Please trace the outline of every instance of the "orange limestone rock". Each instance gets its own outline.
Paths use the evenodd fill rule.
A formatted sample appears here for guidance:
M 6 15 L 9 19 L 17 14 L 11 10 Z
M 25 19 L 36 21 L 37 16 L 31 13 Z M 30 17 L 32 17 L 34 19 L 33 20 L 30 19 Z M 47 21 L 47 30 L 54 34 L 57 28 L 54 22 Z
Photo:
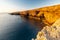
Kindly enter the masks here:
M 50 6 L 41 8 L 30 10 L 20 12 L 20 14 L 22 14 L 26 16 L 26 17 L 30 17 L 34 19 L 37 19 L 38 17 L 38 19 L 43 21 L 45 24 L 49 24 L 50 25 L 54 23 L 59 17 L 60 19 L 60 5 L 53 5 L 55 6 Z

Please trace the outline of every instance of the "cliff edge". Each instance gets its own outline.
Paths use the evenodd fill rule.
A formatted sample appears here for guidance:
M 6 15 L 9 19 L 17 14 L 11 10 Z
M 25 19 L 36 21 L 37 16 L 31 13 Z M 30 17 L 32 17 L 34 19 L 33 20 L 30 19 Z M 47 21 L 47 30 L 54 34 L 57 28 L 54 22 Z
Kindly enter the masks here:
M 39 32 L 38 33 L 35 40 L 60 40 L 60 18 L 51 26 L 47 26 L 45 27 Z
M 60 4 L 58 5 L 51 6 L 40 8 L 39 8 L 31 10 L 23 11 L 19 12 L 19 14 L 24 16 L 30 18 L 41 20 L 46 24 L 51 25 L 59 18 L 60 18 Z

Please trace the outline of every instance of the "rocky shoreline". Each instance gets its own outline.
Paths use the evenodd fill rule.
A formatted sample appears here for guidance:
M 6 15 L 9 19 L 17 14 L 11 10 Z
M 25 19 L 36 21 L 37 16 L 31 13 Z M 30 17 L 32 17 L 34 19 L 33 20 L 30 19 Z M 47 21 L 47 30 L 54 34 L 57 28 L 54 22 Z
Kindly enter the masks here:
M 31 39 L 34 40 L 60 40 L 60 29 L 59 31 L 60 27 L 60 4 L 58 5 L 50 6 L 36 9 L 24 11 L 19 12 L 11 13 L 11 15 L 20 15 L 25 17 L 26 18 L 30 18 L 39 20 L 45 23 L 43 24 L 47 24 L 46 25 L 42 30 L 38 32 L 36 39 Z
M 35 40 L 60 40 L 60 19 L 59 19 L 53 24 L 51 25 L 53 26 L 47 26 L 43 28 L 40 32 L 39 31 Z
M 59 17 L 60 19 L 60 4 L 58 5 L 51 6 L 40 8 L 29 10 L 17 12 L 11 13 L 11 15 L 23 15 L 25 17 L 36 19 L 41 20 L 48 25 L 52 25 Z

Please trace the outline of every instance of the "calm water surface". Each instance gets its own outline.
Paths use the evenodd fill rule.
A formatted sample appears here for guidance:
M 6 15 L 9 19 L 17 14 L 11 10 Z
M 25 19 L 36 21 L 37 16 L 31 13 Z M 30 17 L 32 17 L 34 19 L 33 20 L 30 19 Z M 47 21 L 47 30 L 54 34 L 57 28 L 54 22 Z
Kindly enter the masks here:
M 0 14 L 0 40 L 32 40 L 30 39 L 35 38 L 38 32 L 38 31 L 42 29 L 43 25 L 42 24 L 44 23 L 40 23 L 40 21 L 33 20 L 31 19 L 27 19 L 23 17 L 16 15 L 3 14 Z M 42 27 L 41 28 L 41 26 L 42 26 Z

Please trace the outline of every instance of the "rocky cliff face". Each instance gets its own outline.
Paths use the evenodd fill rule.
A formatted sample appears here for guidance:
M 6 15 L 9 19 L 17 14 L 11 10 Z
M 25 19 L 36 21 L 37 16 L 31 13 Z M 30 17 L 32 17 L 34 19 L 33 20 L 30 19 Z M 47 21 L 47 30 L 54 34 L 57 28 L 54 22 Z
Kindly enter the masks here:
M 23 15 L 27 17 L 36 19 L 41 20 L 46 24 L 52 25 L 50 24 L 53 24 L 59 17 L 60 19 L 60 5 L 53 5 L 55 6 L 51 6 L 40 8 L 31 10 L 23 11 L 20 12 L 20 15 Z
M 35 40 L 60 40 L 60 4 L 58 5 L 50 6 L 36 9 L 24 11 L 22 11 L 17 14 L 22 15 L 25 17 L 36 19 L 41 21 L 45 23 L 46 24 L 48 25 L 46 26 L 40 31 L 39 31 Z M 33 40 L 34 40 L 34 39 L 33 38 Z
M 50 6 L 36 9 L 24 11 L 20 12 L 20 15 L 23 15 L 29 18 L 37 19 L 37 17 L 39 21 L 40 20 L 41 22 L 41 20 L 46 24 L 49 26 L 45 26 L 41 31 L 39 31 L 36 37 L 36 39 L 31 39 L 34 40 L 60 40 L 60 5 L 53 5 L 55 6 Z
M 35 40 L 60 40 L 60 17 L 53 25 L 44 27 L 39 33 L 38 31 L 38 33 Z

